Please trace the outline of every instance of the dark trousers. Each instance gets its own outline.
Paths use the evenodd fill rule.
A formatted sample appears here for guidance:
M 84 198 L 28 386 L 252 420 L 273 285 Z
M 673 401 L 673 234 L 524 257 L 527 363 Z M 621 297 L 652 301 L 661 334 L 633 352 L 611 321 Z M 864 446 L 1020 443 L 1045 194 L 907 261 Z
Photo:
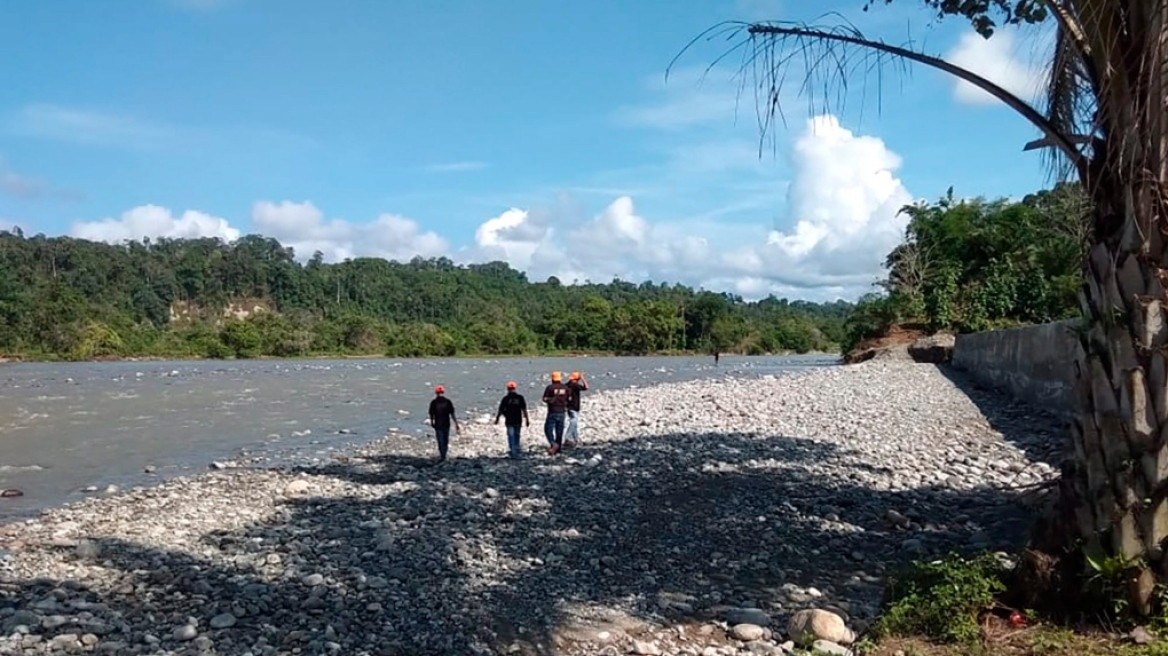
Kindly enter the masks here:
M 564 431 L 565 429 L 565 412 L 549 412 L 545 420 L 545 437 L 550 445 L 562 445 Z
M 440 459 L 445 460 L 447 456 L 449 443 L 450 429 L 435 428 L 435 433 L 438 445 Z
M 514 459 L 520 457 L 520 443 L 521 425 L 507 425 L 506 428 L 509 452 L 510 457 Z

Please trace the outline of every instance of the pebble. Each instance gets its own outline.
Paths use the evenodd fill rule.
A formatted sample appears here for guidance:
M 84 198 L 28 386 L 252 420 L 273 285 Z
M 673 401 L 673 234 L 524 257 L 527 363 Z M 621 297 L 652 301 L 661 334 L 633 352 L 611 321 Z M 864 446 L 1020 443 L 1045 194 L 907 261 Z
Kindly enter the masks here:
M 529 655 L 554 642 L 563 656 L 625 653 L 715 656 L 788 653 L 795 649 L 788 620 L 800 611 L 816 610 L 837 618 L 839 633 L 799 637 L 843 655 L 850 635 L 874 616 L 883 595 L 883 575 L 912 558 L 963 548 L 975 538 L 1006 550 L 1022 539 L 1032 505 L 1014 486 L 1019 472 L 1033 472 L 1032 483 L 1058 476 L 1036 460 L 1055 462 L 1064 438 L 1057 419 L 986 391 L 962 392 L 933 365 L 873 361 L 861 365 L 804 370 L 767 380 L 716 378 L 652 388 L 588 392 L 582 414 L 585 442 L 557 456 L 547 456 L 540 430 L 523 431 L 524 460 L 509 461 L 503 427 L 466 421 L 444 465 L 434 468 L 432 436 L 400 432 L 370 446 L 314 455 L 290 466 L 210 468 L 152 486 L 78 497 L 80 501 L 1 528 L 5 546 L 0 581 L 14 581 L 0 610 L 0 653 L 37 656 L 53 645 L 99 653 L 317 654 L 496 653 L 495 644 Z M 533 407 L 532 424 L 540 425 L 543 409 Z
M 193 639 L 198 635 L 198 631 L 196 627 L 190 624 L 185 624 L 174 628 L 173 635 L 174 639 L 180 641 L 189 641 Z
M 732 626 L 731 633 L 736 639 L 747 642 L 762 639 L 765 635 L 765 629 L 755 624 L 743 623 Z

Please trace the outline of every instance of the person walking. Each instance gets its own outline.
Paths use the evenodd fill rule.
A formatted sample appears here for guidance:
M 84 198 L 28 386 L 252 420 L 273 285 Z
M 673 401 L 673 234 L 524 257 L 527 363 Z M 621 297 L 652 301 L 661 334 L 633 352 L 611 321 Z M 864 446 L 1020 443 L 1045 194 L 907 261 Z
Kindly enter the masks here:
M 569 391 L 567 407 L 567 427 L 565 433 L 565 445 L 572 447 L 578 446 L 579 440 L 579 417 L 581 406 L 581 392 L 588 390 L 587 382 L 580 372 L 572 372 L 569 377 L 569 381 L 566 386 Z
M 494 422 L 498 426 L 500 417 L 504 418 L 508 442 L 509 458 L 514 459 L 520 458 L 520 435 L 522 423 L 530 428 L 530 424 L 525 397 L 517 392 L 517 384 L 513 381 L 506 383 L 507 393 L 501 401 Z
M 551 383 L 545 388 L 542 399 L 547 407 L 547 413 L 544 429 L 546 438 L 549 444 L 548 454 L 553 455 L 558 454 L 562 448 L 569 389 L 562 383 L 562 374 L 558 370 L 551 373 Z
M 457 435 L 461 432 L 454 405 L 445 395 L 444 386 L 438 385 L 434 388 L 435 398 L 429 403 L 429 418 L 437 439 L 439 454 L 438 463 L 444 462 L 447 457 L 451 426 L 452 422 Z

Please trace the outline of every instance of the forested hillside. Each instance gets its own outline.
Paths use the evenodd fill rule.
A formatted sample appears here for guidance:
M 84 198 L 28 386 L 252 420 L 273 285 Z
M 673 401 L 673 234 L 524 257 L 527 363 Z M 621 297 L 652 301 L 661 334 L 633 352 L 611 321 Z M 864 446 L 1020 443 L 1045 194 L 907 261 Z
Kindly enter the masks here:
M 905 241 L 886 257 L 887 278 L 881 283 L 884 291 L 863 297 L 848 320 L 844 348 L 850 348 L 862 340 L 882 335 L 892 325 L 915 324 L 930 331 L 972 332 L 1069 318 L 1079 315 L 1077 295 L 1083 280 L 1081 267 L 1090 233 L 1087 199 L 1078 184 L 1061 184 L 1053 189 L 1040 191 L 1017 201 L 955 200 L 951 191 L 937 202 L 910 206 L 902 210 L 910 216 Z
M 163 239 L 114 245 L 63 237 L 25 236 L 17 229 L 0 233 L 0 354 L 79 359 L 134 356 L 215 357 L 296 356 L 320 354 L 382 354 L 408 356 L 578 351 L 644 354 L 652 352 L 730 350 L 752 353 L 838 349 L 850 303 L 819 304 L 770 298 L 757 302 L 673 285 L 620 282 L 566 286 L 553 279 L 535 284 L 503 262 L 462 266 L 445 259 L 398 262 L 369 258 L 325 264 L 318 255 L 303 265 L 277 240 L 251 235 L 229 244 L 215 239 Z

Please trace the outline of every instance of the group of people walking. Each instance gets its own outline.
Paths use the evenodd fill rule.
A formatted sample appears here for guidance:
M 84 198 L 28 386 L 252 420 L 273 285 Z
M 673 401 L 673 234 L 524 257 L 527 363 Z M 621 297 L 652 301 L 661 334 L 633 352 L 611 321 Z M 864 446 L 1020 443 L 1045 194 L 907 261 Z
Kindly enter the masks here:
M 572 372 L 565 384 L 561 371 L 552 371 L 550 382 L 543 391 L 542 401 L 547 407 L 544 429 L 549 455 L 556 455 L 566 447 L 576 446 L 579 442 L 579 420 L 582 392 L 588 390 L 588 383 L 580 372 Z M 522 427 L 531 427 L 526 398 L 517 391 L 517 385 L 513 380 L 506 384 L 507 392 L 500 402 L 494 421 L 496 425 L 503 419 L 507 434 L 509 458 L 518 459 L 521 454 L 520 438 Z M 445 388 L 439 384 L 435 389 L 435 397 L 429 405 L 429 418 L 436 437 L 439 453 L 438 462 L 445 461 L 448 451 L 451 426 L 457 434 L 461 432 L 453 402 L 445 396 Z

